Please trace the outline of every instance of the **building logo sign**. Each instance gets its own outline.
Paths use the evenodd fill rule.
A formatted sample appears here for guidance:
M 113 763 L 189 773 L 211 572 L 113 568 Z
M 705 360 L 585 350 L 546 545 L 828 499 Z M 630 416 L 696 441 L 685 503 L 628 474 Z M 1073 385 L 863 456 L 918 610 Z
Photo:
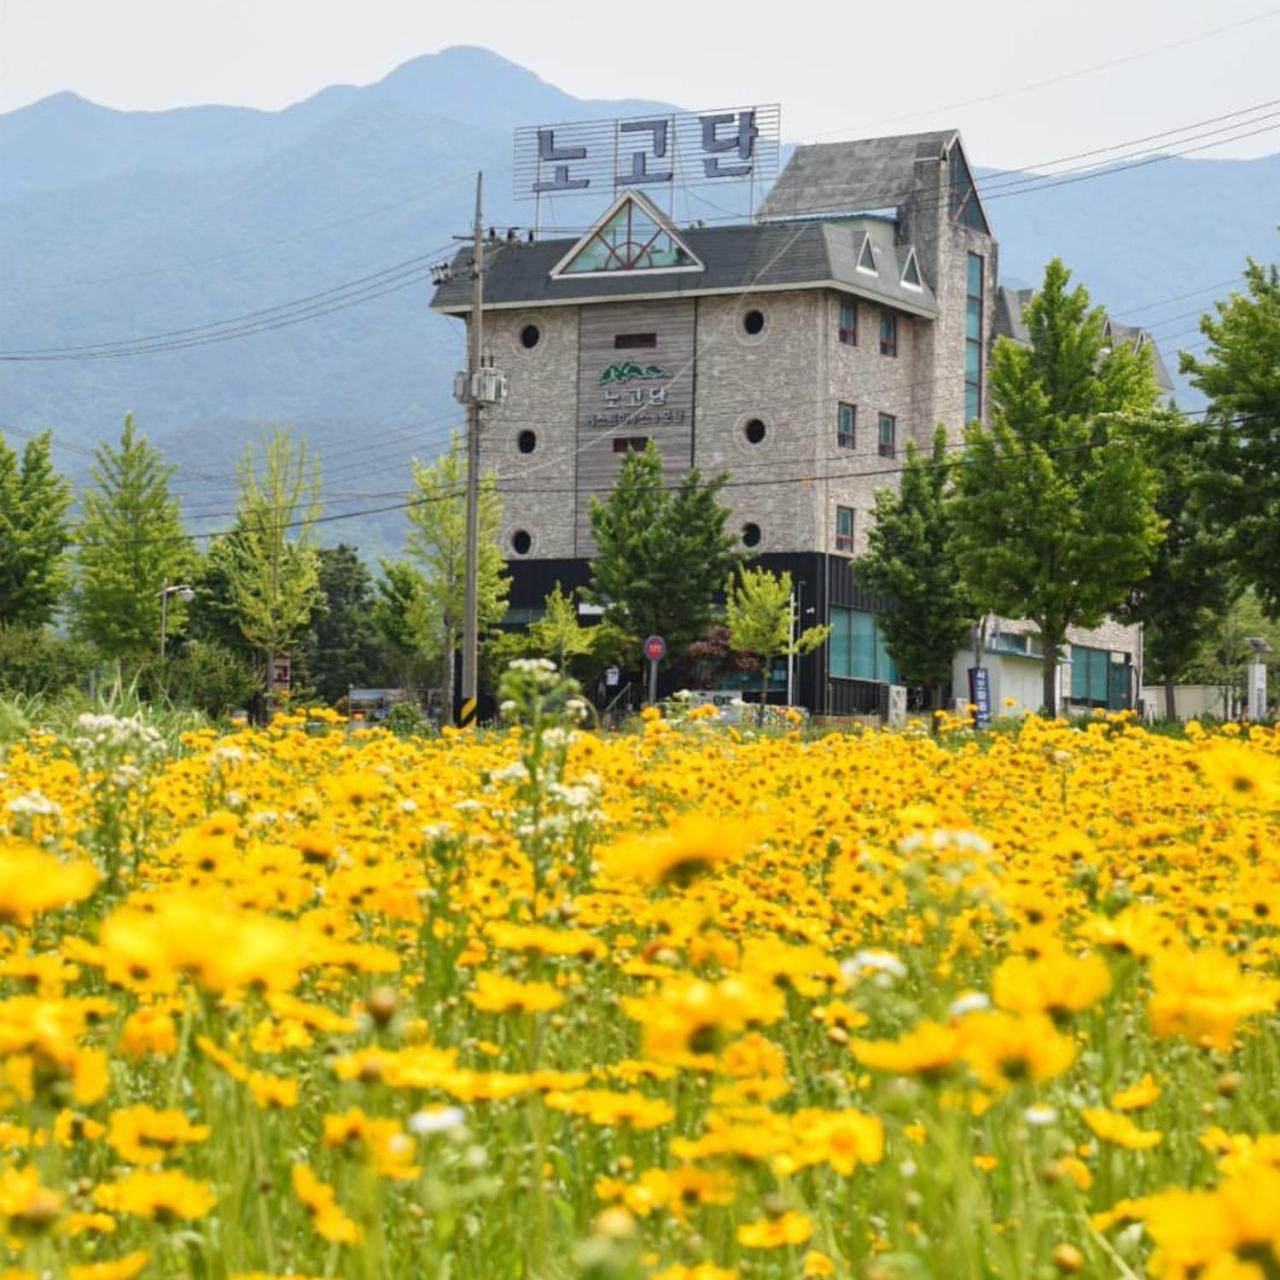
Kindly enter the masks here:
M 671 113 L 638 118 L 597 120 L 521 128 L 515 131 L 514 194 L 517 199 L 539 199 L 543 196 L 612 193 L 628 188 L 707 185 L 727 181 L 771 180 L 778 174 L 780 145 L 780 107 L 776 104 L 698 113 Z
M 671 370 L 659 364 L 641 365 L 632 361 L 624 361 L 608 365 L 599 375 L 600 385 L 672 378 Z

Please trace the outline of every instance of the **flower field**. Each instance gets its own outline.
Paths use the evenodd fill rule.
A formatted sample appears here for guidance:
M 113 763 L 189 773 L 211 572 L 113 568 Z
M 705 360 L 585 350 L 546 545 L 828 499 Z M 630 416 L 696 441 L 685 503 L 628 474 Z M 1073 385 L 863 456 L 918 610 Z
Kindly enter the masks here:
M 1280 1262 L 1280 731 L 1259 729 L 1159 737 L 1116 717 L 1080 729 L 1033 719 L 1006 733 L 755 734 L 688 717 L 650 719 L 635 735 L 578 730 L 553 674 L 530 664 L 507 678 L 515 729 L 408 739 L 298 714 L 267 731 L 195 732 L 169 744 L 138 722 L 88 716 L 66 737 L 36 732 L 0 757 L 0 1215 L 9 1276 L 132 1277 L 660 1277 L 664 1280 L 828 1276 L 907 1280 L 1070 1275 L 1205 1280 L 1277 1280 Z

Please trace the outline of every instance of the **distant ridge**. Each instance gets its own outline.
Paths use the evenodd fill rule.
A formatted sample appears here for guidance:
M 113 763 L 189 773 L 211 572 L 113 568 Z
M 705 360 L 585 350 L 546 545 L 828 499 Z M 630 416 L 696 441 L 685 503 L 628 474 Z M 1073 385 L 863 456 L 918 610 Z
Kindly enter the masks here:
M 659 102 L 577 100 L 524 68 L 482 48 L 463 46 L 412 59 L 368 86 L 334 85 L 277 112 L 214 105 L 155 112 L 116 111 L 63 92 L 0 117 L 0 349 L 60 347 L 200 325 L 313 293 L 444 246 L 469 224 L 474 170 L 485 169 L 487 218 L 500 229 L 529 222 L 532 210 L 510 198 L 513 126 L 670 109 Z M 229 509 L 234 459 L 264 422 L 295 422 L 323 454 L 330 493 L 385 493 L 407 485 L 409 455 L 434 455 L 458 419 L 448 386 L 462 358 L 459 327 L 429 313 L 426 278 L 421 285 L 322 318 L 226 343 L 136 358 L 0 367 L 0 422 L 28 431 L 54 426 L 64 467 L 83 475 L 88 447 L 118 432 L 126 411 L 181 464 L 189 511 Z M 1055 252 L 1122 321 L 1130 309 L 1237 278 L 1246 254 L 1276 260 L 1280 156 L 1248 161 L 1179 158 L 1099 179 L 990 202 L 1004 280 L 1035 283 Z M 1153 326 L 1172 369 L 1175 348 L 1222 289 L 1138 312 L 1131 321 Z M 544 207 L 542 220 L 569 234 L 600 210 L 589 200 Z M 702 192 L 677 200 L 676 221 L 722 218 Z M 400 538 L 397 515 L 361 533 L 371 545 L 390 546 Z M 965 137 L 970 156 L 982 158 L 982 137 Z M 712 193 L 717 205 L 739 208 L 730 194 Z

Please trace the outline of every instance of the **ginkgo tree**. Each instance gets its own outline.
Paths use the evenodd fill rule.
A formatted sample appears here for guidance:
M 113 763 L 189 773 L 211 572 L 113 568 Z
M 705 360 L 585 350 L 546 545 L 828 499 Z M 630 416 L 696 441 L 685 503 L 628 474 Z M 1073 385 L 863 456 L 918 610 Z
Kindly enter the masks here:
M 454 434 L 449 450 L 432 463 L 413 461 L 413 489 L 407 513 L 412 526 L 405 549 L 421 576 L 406 613 L 409 629 L 424 659 L 439 664 L 444 710 L 450 713 L 454 703 L 455 656 L 462 636 L 465 600 L 466 511 L 465 506 L 466 458 L 461 435 Z M 497 625 L 505 615 L 510 582 L 499 541 L 502 510 L 493 473 L 480 477 L 479 492 L 478 622 L 481 633 Z
M 736 650 L 756 655 L 761 664 L 761 693 L 760 716 L 763 721 L 773 658 L 778 655 L 789 657 L 805 654 L 825 643 L 831 629 L 826 625 L 812 627 L 793 637 L 793 591 L 791 575 L 787 572 L 776 574 L 764 568 L 741 567 L 736 580 L 730 577 L 726 589 L 726 618 L 732 647 Z

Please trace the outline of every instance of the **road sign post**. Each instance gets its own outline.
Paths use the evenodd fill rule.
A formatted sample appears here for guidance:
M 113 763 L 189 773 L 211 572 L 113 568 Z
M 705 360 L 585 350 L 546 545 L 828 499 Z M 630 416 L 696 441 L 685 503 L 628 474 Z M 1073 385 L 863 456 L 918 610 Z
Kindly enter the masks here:
M 665 658 L 667 650 L 666 643 L 662 636 L 652 635 L 645 640 L 643 648 L 645 656 L 649 663 L 649 684 L 648 701 L 651 705 L 657 703 L 657 687 L 658 665 Z

